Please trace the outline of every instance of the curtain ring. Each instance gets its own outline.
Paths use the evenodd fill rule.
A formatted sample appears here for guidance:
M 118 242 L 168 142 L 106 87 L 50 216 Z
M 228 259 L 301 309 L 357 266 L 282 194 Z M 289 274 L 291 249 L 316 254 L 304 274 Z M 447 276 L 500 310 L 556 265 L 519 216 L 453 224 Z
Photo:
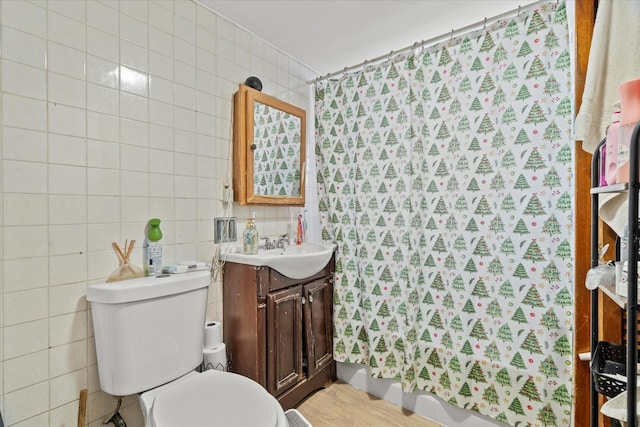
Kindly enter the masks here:
M 487 19 L 485 16 L 484 21 L 484 22 L 483 29 L 487 30 L 486 29 Z
M 392 51 L 390 51 L 389 55 L 388 60 L 391 61 L 393 53 L 393 49 Z
M 452 41 L 454 36 L 454 29 L 452 29 L 450 35 L 450 41 Z

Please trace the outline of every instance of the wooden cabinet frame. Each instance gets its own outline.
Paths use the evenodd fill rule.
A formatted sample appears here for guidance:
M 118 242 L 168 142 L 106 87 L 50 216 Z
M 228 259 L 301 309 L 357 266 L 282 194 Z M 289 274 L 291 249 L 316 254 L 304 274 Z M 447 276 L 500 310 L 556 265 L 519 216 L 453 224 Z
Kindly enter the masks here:
M 240 83 L 238 91 L 234 94 L 233 161 L 233 176 L 234 198 L 240 205 L 268 205 L 291 206 L 305 206 L 305 184 L 306 132 L 306 111 L 300 108 Z M 299 119 L 300 133 L 298 170 L 300 174 L 300 190 L 299 194 L 282 195 L 278 194 L 257 194 L 254 189 L 254 174 L 256 170 L 255 165 L 260 161 L 254 158 L 256 143 L 254 131 L 256 124 L 254 115 L 256 102 Z
M 268 295 L 267 358 L 267 390 L 275 396 L 281 395 L 284 391 L 303 380 L 304 376 L 303 369 L 303 333 L 302 310 L 303 302 L 301 286 L 295 286 Z
M 330 282 L 322 281 L 316 281 L 309 284 L 304 287 L 304 292 L 307 302 L 304 306 L 304 312 L 306 332 L 306 351 L 309 375 L 312 376 L 324 369 L 333 362 L 333 356 L 332 311 L 333 303 L 332 294 L 333 289 Z
M 277 398 L 284 409 L 294 408 L 308 394 L 334 381 L 336 377 L 336 369 L 333 357 L 333 281 L 335 260 L 332 256 L 331 261 L 319 272 L 310 277 L 300 280 L 291 279 L 267 267 L 246 265 L 229 262 L 225 263 L 223 286 L 223 338 L 227 348 L 227 355 L 231 371 L 248 377 L 258 382 Z

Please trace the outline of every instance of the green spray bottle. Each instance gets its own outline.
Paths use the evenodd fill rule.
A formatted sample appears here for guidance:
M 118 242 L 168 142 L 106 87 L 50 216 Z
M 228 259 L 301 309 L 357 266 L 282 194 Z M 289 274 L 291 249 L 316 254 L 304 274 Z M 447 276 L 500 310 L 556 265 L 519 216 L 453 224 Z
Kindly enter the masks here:
M 163 250 L 161 242 L 162 236 L 162 232 L 159 227 L 161 220 L 157 218 L 151 218 L 148 223 L 145 232 L 145 239 L 143 249 L 144 260 L 143 261 L 145 276 L 154 276 L 162 273 L 162 260 Z

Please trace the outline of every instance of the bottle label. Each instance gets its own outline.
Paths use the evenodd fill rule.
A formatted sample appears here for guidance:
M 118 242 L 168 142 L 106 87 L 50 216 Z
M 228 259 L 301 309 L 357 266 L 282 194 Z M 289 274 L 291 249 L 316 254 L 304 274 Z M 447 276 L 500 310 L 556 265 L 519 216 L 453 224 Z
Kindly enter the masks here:
M 627 145 L 623 144 L 619 144 L 618 147 L 618 151 L 617 164 L 621 166 L 625 164 L 629 159 L 629 148 Z
M 258 248 L 259 244 L 258 239 L 258 232 L 254 229 L 246 229 L 244 234 L 243 247 L 243 252 L 246 254 L 258 254 Z
M 163 250 L 162 245 L 158 242 L 148 242 L 145 248 L 145 272 L 149 275 L 157 275 L 162 273 L 162 254 Z

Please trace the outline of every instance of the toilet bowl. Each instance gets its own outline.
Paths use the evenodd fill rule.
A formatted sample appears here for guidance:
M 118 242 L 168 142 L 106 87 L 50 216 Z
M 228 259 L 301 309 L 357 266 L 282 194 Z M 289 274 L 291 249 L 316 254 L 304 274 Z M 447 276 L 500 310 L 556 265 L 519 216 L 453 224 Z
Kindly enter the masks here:
M 254 381 L 241 375 L 213 370 L 209 370 L 202 373 L 192 372 L 173 382 L 143 393 L 139 397 L 145 420 L 145 425 L 152 427 L 199 426 L 252 427 L 284 427 L 288 426 L 284 411 L 275 398 Z
M 200 373 L 194 370 L 202 363 L 207 296 L 211 278 L 209 271 L 200 271 L 171 275 L 164 275 L 107 283 L 92 284 L 87 287 L 87 299 L 91 305 L 100 386 L 102 390 L 115 396 L 138 395 L 146 427 L 186 427 L 209 426 L 234 427 L 285 427 L 289 425 L 283 409 L 276 399 L 255 381 L 233 373 L 211 370 Z

